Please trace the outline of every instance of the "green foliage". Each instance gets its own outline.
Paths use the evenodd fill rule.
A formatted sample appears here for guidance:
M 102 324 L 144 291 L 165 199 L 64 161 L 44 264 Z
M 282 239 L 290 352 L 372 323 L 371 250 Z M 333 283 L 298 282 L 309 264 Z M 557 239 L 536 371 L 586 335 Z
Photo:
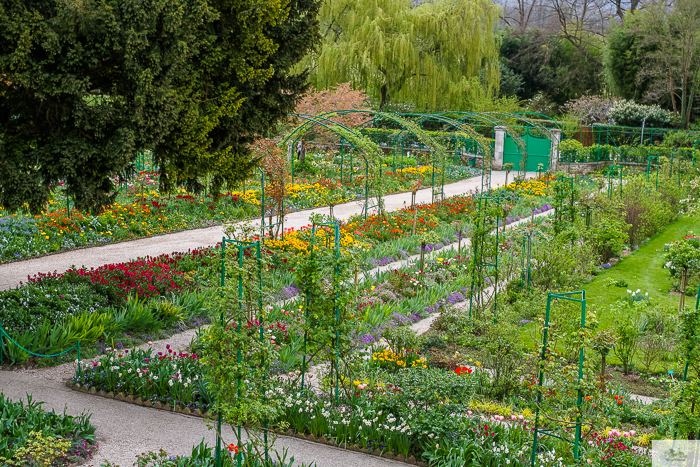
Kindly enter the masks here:
M 229 449 L 223 449 L 220 461 L 222 463 L 217 462 L 215 448 L 209 447 L 203 441 L 198 445 L 193 446 L 190 456 L 170 456 L 162 449 L 158 452 L 143 453 L 137 456 L 134 465 L 136 467 L 233 467 L 239 465 Z M 294 467 L 294 457 L 287 458 L 286 448 L 281 455 L 275 451 L 270 453 L 270 462 L 266 462 L 247 454 L 254 451 L 254 446 L 250 443 L 245 443 L 239 447 L 235 446 L 241 452 L 245 454 L 241 464 L 242 467 Z M 119 467 L 108 461 L 104 461 L 99 467 Z M 303 467 L 305 464 L 296 464 L 297 467 Z M 234 449 L 234 444 L 229 446 Z
M 559 143 L 558 149 L 563 152 L 568 151 L 577 151 L 583 149 L 583 145 L 580 141 L 573 139 L 567 139 L 569 140 L 564 140 Z
M 509 68 L 504 59 L 501 59 L 499 63 L 500 71 L 500 85 L 499 92 L 501 96 L 510 96 L 517 97 L 522 90 L 524 82 L 524 78 L 519 74 L 515 72 L 510 68 Z
M 592 252 L 604 263 L 610 258 L 618 256 L 627 244 L 629 240 L 628 231 L 630 226 L 618 217 L 610 216 L 606 216 L 596 221 L 587 231 L 588 240 L 592 248 Z
M 693 271 L 695 272 L 700 271 L 700 240 L 691 233 L 681 240 L 671 243 L 665 245 L 664 250 L 664 255 L 665 267 L 669 269 L 672 275 L 679 274 L 683 272 Z
M 121 2 L 118 6 L 97 2 L 80 3 L 4 1 L 0 7 L 0 68 L 4 77 L 0 85 L 3 98 L 0 102 L 0 158 L 5 163 L 0 166 L 0 205 L 14 212 L 26 202 L 33 212 L 39 212 L 60 180 L 66 180 L 69 194 L 77 209 L 110 205 L 114 197 L 114 184 L 110 178 L 125 170 L 140 151 L 167 137 L 178 113 L 176 80 L 185 72 L 187 62 L 196 52 L 201 41 L 197 30 L 215 14 L 205 1 L 182 0 L 172 2 L 138 1 Z
M 671 131 L 665 134 L 664 138 L 661 144 L 665 147 L 678 148 L 696 148 L 696 144 L 700 147 L 700 143 L 696 142 L 700 141 L 700 133 L 696 131 L 679 130 L 677 131 Z
M 662 128 L 668 126 L 672 121 L 672 114 L 668 111 L 663 109 L 657 105 L 645 105 L 636 103 L 630 100 L 621 100 L 614 103 L 609 112 L 609 116 L 617 125 L 640 127 L 644 121 L 646 126 Z
M 237 2 L 230 0 L 212 0 L 210 4 L 217 17 L 206 24 L 201 32 L 206 39 L 195 58 L 189 62 L 188 72 L 180 82 L 179 103 L 181 110 L 172 128 L 172 136 L 155 146 L 154 154 L 161 173 L 161 186 L 164 191 L 186 182 L 189 189 L 198 192 L 203 188 L 200 180 L 212 173 L 211 191 L 217 198 L 224 183 L 230 188 L 250 176 L 258 161 L 252 158 L 250 147 L 257 135 L 269 133 L 278 121 L 294 110 L 296 103 L 308 88 L 306 71 L 293 72 L 292 68 L 315 46 L 319 39 L 317 15 L 321 0 L 292 0 L 283 4 L 272 0 L 257 3 Z
M 627 176 L 621 199 L 624 209 L 624 221 L 631 226 L 628 231 L 630 245 L 637 246 L 656 233 L 660 231 L 678 216 L 682 207 L 680 201 L 683 195 L 683 190 L 678 187 L 676 183 L 671 183 L 666 176 L 667 172 L 662 167 L 661 171 L 662 175 L 659 179 L 659 188 L 656 192 L 654 174 L 650 175 L 650 179 L 648 183 L 643 176 Z
M 313 47 L 319 36 L 315 16 L 321 3 L 316 0 L 294 0 L 284 4 L 270 0 L 263 4 L 225 0 L 180 0 L 172 2 L 120 2 L 117 6 L 93 1 L 77 4 L 55 1 L 31 3 L 9 0 L 0 5 L 0 69 L 4 77 L 0 85 L 0 156 L 5 163 L 0 166 L 0 205 L 14 212 L 26 203 L 33 212 L 40 212 L 60 180 L 66 180 L 69 197 L 79 211 L 111 205 L 115 196 L 114 177 L 129 170 L 140 151 L 152 150 L 161 175 L 161 188 L 167 191 L 177 184 L 199 192 L 203 177 L 212 173 L 211 193 L 217 198 L 224 182 L 232 186 L 250 175 L 258 161 L 252 159 L 249 147 L 255 135 L 268 131 L 283 116 L 293 109 L 298 97 L 306 91 L 306 73 L 291 73 L 291 68 Z
M 49 467 L 59 458 L 65 457 L 72 443 L 68 440 L 57 438 L 53 436 L 44 436 L 41 430 L 37 432 L 30 431 L 25 445 L 22 446 L 15 450 L 12 459 L 4 459 L 0 457 L 0 461 L 4 461 L 11 466 L 21 466 L 29 464 L 34 464 L 43 467 Z
M 76 447 L 85 443 L 90 446 L 95 443 L 95 427 L 91 424 L 89 415 L 82 415 L 74 417 L 54 412 L 45 412 L 41 407 L 42 403 L 33 402 L 31 395 L 24 401 L 13 402 L 0 393 L 0 464 L 9 463 L 9 465 L 36 465 L 47 467 L 53 464 L 55 460 L 69 453 L 78 454 Z
M 529 107 L 539 107 L 547 114 L 555 113 L 557 107 L 572 99 L 577 98 L 587 93 L 597 94 L 602 87 L 600 66 L 587 58 L 566 40 L 542 30 L 533 27 L 523 31 L 508 28 L 503 34 L 500 48 L 501 60 L 515 74 L 522 78 L 522 87 L 517 97 L 524 100 L 530 100 Z M 551 101 L 552 106 L 543 105 L 533 100 L 544 101 Z M 588 54 L 597 55 L 594 50 L 587 50 Z
M 489 368 L 493 373 L 487 392 L 488 396 L 501 400 L 511 394 L 520 386 L 520 382 L 526 368 L 525 350 L 524 345 L 520 340 L 515 326 L 501 319 L 497 326 L 489 326 L 486 333 L 481 354 L 481 360 L 485 368 Z
M 646 306 L 646 302 L 635 302 L 632 308 L 635 312 L 631 312 L 630 308 L 620 302 L 611 306 L 610 312 L 613 316 L 614 323 L 613 328 L 618 338 L 617 342 L 613 349 L 615 356 L 622 362 L 624 374 L 629 374 L 632 368 L 633 362 L 638 350 L 638 343 L 640 338 L 639 323 L 638 324 L 639 309 Z
M 318 89 L 325 89 L 350 80 L 354 86 L 365 89 L 370 97 L 378 103 L 379 109 L 384 110 L 392 103 L 411 104 L 418 110 L 433 109 L 467 109 L 477 101 L 488 100 L 497 93 L 499 76 L 496 38 L 494 32 L 498 16 L 498 8 L 492 3 L 482 0 L 434 1 L 417 5 L 407 0 L 356 1 L 348 0 L 326 0 L 321 10 L 320 19 L 323 42 L 317 53 L 309 55 L 302 64 L 312 69 L 311 83 Z
M 644 49 L 641 44 L 641 40 L 631 28 L 620 25 L 612 28 L 608 35 L 604 58 L 605 72 L 605 79 L 613 94 L 624 99 L 637 100 L 641 99 L 648 86 L 643 80 L 640 84 L 639 73 L 644 67 Z
M 697 362 L 700 358 L 700 311 L 696 309 L 686 309 L 680 312 L 680 323 L 679 332 L 681 355 L 682 360 L 689 362 Z

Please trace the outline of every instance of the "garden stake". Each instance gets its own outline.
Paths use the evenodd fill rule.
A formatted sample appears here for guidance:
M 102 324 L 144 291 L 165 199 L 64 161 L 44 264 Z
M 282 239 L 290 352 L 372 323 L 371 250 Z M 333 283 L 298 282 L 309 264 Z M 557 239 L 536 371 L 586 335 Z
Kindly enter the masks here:
M 477 270 L 478 270 L 480 279 L 483 278 L 485 267 L 491 267 L 495 268 L 494 296 L 494 324 L 497 320 L 498 274 L 498 253 L 499 241 L 500 219 L 500 213 L 495 216 L 496 236 L 495 261 L 493 264 L 483 263 L 483 255 L 485 236 L 480 238 L 475 238 L 474 245 L 472 278 L 470 290 L 470 300 L 469 317 L 471 320 L 472 314 L 472 304 L 474 297 L 474 292 L 476 281 Z M 500 208 L 501 199 L 498 197 L 480 196 L 478 212 L 476 224 L 474 231 L 477 232 L 482 218 L 484 210 L 488 207 L 489 201 L 495 201 L 498 208 Z M 481 294 L 478 294 L 476 299 L 480 302 Z M 484 219 L 485 228 L 489 228 L 488 227 Z M 481 249 L 479 249 L 479 243 L 481 243 Z M 479 251 L 481 251 L 481 257 L 479 257 Z
M 585 329 L 585 290 L 577 292 L 561 293 L 548 293 L 543 332 L 543 336 L 542 349 L 540 355 L 538 382 L 539 389 L 537 394 L 536 415 L 533 438 L 533 443 L 530 466 L 535 467 L 537 455 L 538 437 L 539 433 L 560 439 L 567 442 L 571 443 L 570 440 L 562 438 L 546 429 L 539 429 L 539 422 L 540 408 L 542 401 L 542 388 L 544 380 L 544 370 L 546 359 L 551 306 L 552 298 L 561 299 L 570 301 L 580 303 L 582 308 L 581 329 Z M 582 422 L 581 417 L 581 408 L 583 396 L 582 389 L 579 388 L 577 394 L 577 412 L 575 425 L 576 429 L 574 443 L 574 458 L 577 462 L 580 458 L 580 446 Z M 583 376 L 584 349 L 581 345 L 579 356 L 579 381 Z M 581 294 L 581 299 L 572 298 L 571 296 Z
M 81 362 L 81 351 L 80 340 L 77 341 L 78 362 L 78 372 L 80 377 L 82 377 Z

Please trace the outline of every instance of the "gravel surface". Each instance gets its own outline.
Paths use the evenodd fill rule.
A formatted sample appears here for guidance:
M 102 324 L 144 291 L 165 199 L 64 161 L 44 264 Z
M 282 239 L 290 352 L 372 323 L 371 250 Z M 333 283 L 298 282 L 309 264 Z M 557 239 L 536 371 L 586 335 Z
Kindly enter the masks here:
M 189 454 L 192 447 L 204 439 L 212 446 L 215 441 L 214 434 L 200 418 L 160 411 L 71 391 L 62 383 L 74 375 L 76 363 L 68 363 L 56 367 L 37 369 L 25 369 L 12 372 L 0 371 L 0 391 L 15 400 L 32 393 L 34 400 L 46 402 L 45 408 L 60 411 L 65 407 L 68 414 L 91 413 L 100 441 L 99 453 L 87 464 L 97 466 L 103 459 L 124 466 L 132 465 L 137 454 L 162 449 L 173 455 Z M 63 253 L 21 262 L 0 265 L 0 290 L 16 287 L 26 276 L 42 272 L 62 272 L 73 266 L 97 267 L 149 255 L 158 255 L 213 245 L 220 241 L 223 235 L 222 227 L 212 227 Z M 404 465 L 397 462 L 287 437 L 279 437 L 276 444 L 278 450 L 286 446 L 298 462 L 309 464 L 315 462 L 318 467 L 363 465 L 368 467 L 394 465 Z M 175 351 L 185 351 L 196 333 L 194 329 L 151 343 L 154 351 L 167 352 L 166 345 Z M 468 193 L 479 189 L 481 181 L 480 176 L 445 186 L 445 197 Z M 313 212 L 328 213 L 328 207 L 289 214 L 285 220 L 285 227 L 299 228 L 309 224 L 308 217 Z M 353 202 L 334 207 L 334 213 L 337 218 L 345 220 L 362 211 L 361 203 Z M 392 211 L 410 203 L 411 193 L 385 196 L 386 209 Z M 416 196 L 416 202 L 431 202 L 431 189 L 423 189 Z M 503 183 L 505 174 L 495 171 L 492 175 L 492 186 Z M 376 269 L 386 270 L 400 266 L 403 261 Z M 224 434 L 225 439 L 233 441 L 233 436 L 229 428 Z M 141 348 L 150 347 L 145 343 Z
M 25 261 L 9 263 L 0 265 L 0 291 L 16 287 L 30 275 L 40 273 L 63 272 L 74 266 L 97 267 L 107 264 L 121 262 L 149 255 L 154 256 L 214 245 L 221 241 L 224 234 L 221 225 L 209 228 L 198 229 L 78 250 L 37 258 Z M 480 189 L 481 177 L 480 176 L 445 185 L 445 197 L 468 193 Z M 311 213 L 329 214 L 329 209 L 326 207 L 291 213 L 285 217 L 285 228 L 300 228 L 309 224 L 309 217 Z M 350 202 L 334 207 L 334 215 L 339 219 L 346 220 L 362 211 L 362 203 Z M 411 192 L 384 196 L 386 210 L 392 211 L 410 204 Z M 416 202 L 430 203 L 431 199 L 431 188 L 418 191 Z M 505 172 L 492 172 L 492 187 L 505 182 Z M 536 173 L 528 173 L 530 178 Z
M 85 412 L 91 413 L 91 421 L 96 427 L 96 434 L 100 445 L 96 455 L 85 465 L 98 466 L 104 459 L 123 467 L 131 466 L 138 454 L 163 449 L 171 455 L 189 455 L 193 446 L 198 445 L 203 439 L 211 446 L 215 445 L 216 439 L 214 430 L 210 430 L 205 419 L 148 408 L 70 390 L 61 383 L 37 378 L 24 374 L 13 372 L 0 371 L 0 392 L 14 400 L 26 399 L 26 393 L 32 394 L 34 401 L 46 401 L 44 408 L 62 412 L 65 408 L 68 415 L 78 415 Z M 382 467 L 406 465 L 397 461 L 389 460 L 289 437 L 282 436 L 277 438 L 275 445 L 276 449 L 288 448 L 288 454 L 295 457 L 295 465 L 315 463 L 317 467 L 361 466 L 366 467 Z M 222 429 L 224 441 L 235 444 L 235 438 L 229 426 Z

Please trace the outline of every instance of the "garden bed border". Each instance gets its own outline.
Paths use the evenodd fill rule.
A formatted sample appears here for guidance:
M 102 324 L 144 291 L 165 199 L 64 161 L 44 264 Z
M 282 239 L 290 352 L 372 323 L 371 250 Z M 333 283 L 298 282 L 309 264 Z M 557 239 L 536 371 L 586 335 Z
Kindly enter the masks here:
M 154 409 L 213 420 L 215 419 L 215 415 L 209 412 L 202 412 L 198 409 L 192 411 L 186 407 L 183 409 L 177 405 L 172 407 L 168 404 L 162 404 L 159 402 L 153 403 L 143 400 L 139 397 L 135 398 L 131 395 L 124 395 L 124 393 L 115 394 L 111 391 L 106 393 L 102 390 L 98 391 L 94 388 L 74 383 L 70 380 L 66 380 L 65 385 L 71 390 L 87 394 L 106 398 Z M 390 452 L 382 452 L 378 449 L 371 451 L 365 448 L 361 448 L 357 445 L 345 446 L 338 444 L 332 439 L 327 439 L 324 437 L 316 438 L 313 434 L 305 435 L 301 433 L 295 433 L 290 429 L 283 431 L 276 428 L 271 429 L 278 435 L 296 438 L 329 446 L 337 449 L 353 451 L 387 459 L 391 459 L 411 465 L 415 465 L 423 467 L 429 467 L 428 463 L 418 460 L 413 456 L 406 457 L 401 454 L 395 455 Z
M 217 222 L 208 226 L 180 229 L 166 232 L 128 239 L 124 239 L 101 244 L 86 245 L 78 247 L 50 252 L 45 254 L 18 259 L 14 259 L 0 262 L 0 267 L 7 264 L 22 262 L 65 253 L 87 249 L 102 247 L 110 245 L 147 239 L 173 234 L 211 228 L 219 226 L 223 226 L 226 222 Z M 307 211 L 328 207 L 328 205 L 316 207 L 286 212 L 288 213 L 284 215 L 300 213 Z M 257 219 L 261 216 L 253 216 L 234 220 L 234 223 L 246 222 Z M 389 193 L 383 196 L 388 196 L 402 194 L 411 193 L 411 190 Z M 448 185 L 461 182 L 479 176 L 478 175 L 449 183 Z M 420 191 L 432 189 L 430 186 L 419 190 Z M 351 200 L 341 204 L 345 204 L 354 202 L 357 200 Z M 470 193 L 464 193 L 460 195 L 467 195 Z

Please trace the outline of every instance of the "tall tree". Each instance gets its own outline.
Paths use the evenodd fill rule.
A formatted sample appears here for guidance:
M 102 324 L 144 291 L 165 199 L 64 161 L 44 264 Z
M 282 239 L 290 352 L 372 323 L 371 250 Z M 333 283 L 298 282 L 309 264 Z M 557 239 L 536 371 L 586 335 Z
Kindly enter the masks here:
M 641 44 L 642 40 L 631 28 L 620 25 L 612 28 L 608 36 L 604 55 L 605 77 L 606 81 L 614 95 L 627 99 L 641 100 L 648 86 L 647 82 L 640 79 L 640 71 L 643 66 L 643 58 L 645 51 Z
M 214 15 L 204 0 L 124 0 L 113 4 L 88 0 L 77 2 L 30 0 L 0 0 L 0 114 L 0 206 L 13 211 L 27 203 L 33 212 L 39 211 L 49 198 L 51 189 L 61 180 L 67 181 L 68 192 L 78 208 L 84 209 L 111 203 L 113 184 L 110 178 L 125 168 L 150 142 L 162 140 L 169 134 L 171 120 L 178 114 L 177 93 L 173 82 L 185 69 L 187 60 L 195 53 L 199 41 L 197 29 Z
M 556 34 L 532 28 L 523 32 L 518 30 L 508 29 L 503 32 L 500 51 L 502 59 L 509 68 L 523 79 L 523 84 L 517 95 L 522 99 L 531 99 L 541 92 L 559 106 L 572 99 L 578 98 L 587 93 L 599 93 L 602 85 L 601 75 L 602 71 L 597 62 L 589 60 L 565 39 Z M 596 50 L 588 53 L 597 53 Z
M 411 103 L 420 110 L 445 108 L 460 109 L 469 107 L 471 101 L 493 97 L 498 90 L 499 68 L 495 29 L 500 8 L 488 0 L 437 0 L 416 5 L 410 0 L 325 0 L 320 17 L 323 42 L 318 52 L 310 55 L 304 63 L 312 68 L 312 84 L 319 89 L 329 88 L 339 83 L 350 81 L 353 85 L 367 90 L 368 95 L 377 101 L 383 110 L 389 103 Z
M 697 0 L 676 0 L 671 5 L 659 0 L 628 16 L 626 20 L 642 39 L 642 44 L 650 50 L 645 55 L 645 65 L 642 71 L 642 77 L 650 79 L 651 84 L 647 93 L 647 99 L 659 102 L 666 98 L 670 99 L 670 105 L 684 129 L 688 127 L 694 104 L 700 90 L 700 5 Z
M 317 0 L 172 0 L 138 0 L 65 2 L 58 0 L 0 0 L 0 95 L 5 94 L 0 102 L 0 205 L 14 211 L 27 202 L 34 212 L 41 209 L 58 180 L 66 180 L 69 194 L 79 209 L 106 206 L 114 200 L 114 177 L 130 165 L 140 150 L 152 150 L 163 171 L 161 182 L 164 190 L 189 180 L 191 188 L 198 189 L 197 178 L 213 173 L 214 193 L 225 183 L 234 184 L 249 174 L 256 164 L 248 148 L 255 135 L 266 131 L 291 109 L 306 89 L 306 73 L 291 73 L 291 69 L 319 38 L 315 16 L 320 5 Z
M 206 36 L 213 38 L 191 62 L 190 72 L 180 84 L 185 91 L 183 98 L 185 109 L 173 128 L 172 137 L 157 145 L 154 152 L 161 168 L 161 186 L 167 191 L 175 184 L 187 183 L 189 189 L 199 190 L 205 175 L 213 174 L 211 192 L 217 197 L 224 182 L 230 187 L 250 176 L 259 161 L 251 156 L 250 147 L 257 137 L 266 135 L 278 121 L 294 110 L 297 103 L 308 89 L 308 73 L 304 68 L 294 73 L 293 68 L 320 40 L 317 16 L 322 0 L 288 0 L 281 5 L 273 0 L 253 4 L 246 0 L 210 0 L 210 4 L 220 13 L 217 19 L 206 25 Z

